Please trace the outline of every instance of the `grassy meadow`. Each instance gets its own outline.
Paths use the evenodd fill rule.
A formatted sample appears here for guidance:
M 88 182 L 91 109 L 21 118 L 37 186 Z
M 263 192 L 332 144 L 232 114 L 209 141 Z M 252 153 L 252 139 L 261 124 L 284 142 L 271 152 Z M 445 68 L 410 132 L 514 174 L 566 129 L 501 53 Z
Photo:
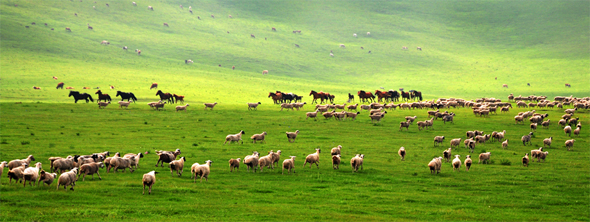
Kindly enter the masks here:
M 557 124 L 563 109 L 536 109 L 538 113 L 548 113 L 552 123 L 549 129 L 538 128 L 530 146 L 523 146 L 519 138 L 529 132 L 528 124 L 515 126 L 513 116 L 529 109 L 517 108 L 485 118 L 475 117 L 469 108 L 449 109 L 457 114 L 454 125 L 435 121 L 433 129 L 419 131 L 414 123 L 408 131 L 399 131 L 399 123 L 406 116 L 418 116 L 418 120 L 427 120 L 426 110 L 391 110 L 380 123 L 373 124 L 363 111 L 355 121 L 305 120 L 305 112 L 312 111 L 310 90 L 330 92 L 340 105 L 359 90 L 396 89 L 421 90 L 426 100 L 451 97 L 469 99 L 493 97 L 505 100 L 508 95 L 533 95 L 586 97 L 590 95 L 590 3 L 584 0 L 560 1 L 257 1 L 212 0 L 192 1 L 137 1 L 137 7 L 126 1 L 53 1 L 5 0 L 0 2 L 0 162 L 21 159 L 31 154 L 48 170 L 50 157 L 110 151 L 124 154 L 149 151 L 136 172 L 101 173 L 102 180 L 78 181 L 74 191 L 55 190 L 55 185 L 23 188 L 21 184 L 8 184 L 5 171 L 0 180 L 0 221 L 109 221 L 113 220 L 238 221 L 310 221 L 327 220 L 390 221 L 477 220 L 502 221 L 590 221 L 589 131 L 585 126 L 572 151 L 566 151 L 563 142 L 569 138 Z M 502 149 L 499 142 L 479 144 L 471 155 L 462 145 L 452 152 L 464 158 L 470 154 L 475 163 L 480 152 L 492 152 L 492 164 L 475 164 L 470 171 L 453 172 L 450 163 L 444 163 L 440 175 L 430 175 L 427 165 L 432 158 L 440 156 L 452 138 L 464 138 L 467 130 L 507 131 L 508 149 Z M 281 160 L 296 155 L 295 174 L 282 176 L 279 169 L 266 169 L 259 173 L 247 173 L 244 164 L 238 172 L 230 173 L 227 161 L 231 158 L 242 158 L 256 150 L 264 155 L 271 150 L 282 150 Z M 140 99 L 128 109 L 119 109 L 115 103 L 100 111 L 95 103 L 73 103 L 68 90 L 54 89 L 58 82 L 95 97 L 96 87 L 115 98 L 116 91 L 132 92 Z M 183 95 L 189 105 L 187 112 L 174 112 L 174 105 L 167 105 L 164 111 L 152 111 L 145 103 L 159 100 L 150 86 L 155 81 L 163 91 Z M 187 160 L 182 177 L 170 176 L 168 165 L 155 168 L 155 150 L 174 150 L 178 148 Z M 307 105 L 300 111 L 281 111 L 267 95 L 277 90 L 303 95 Z M 553 143 L 546 161 L 523 167 L 520 162 L 523 154 L 542 146 L 542 139 L 553 136 Z M 190 164 L 213 160 L 209 182 L 193 183 L 190 177 Z M 151 170 L 159 171 L 152 195 L 141 195 L 141 177 Z M 302 168 L 304 160 L 316 148 L 322 148 L 320 167 Z M 331 169 L 329 150 L 342 144 L 342 164 L 338 170 Z M 245 130 L 244 144 L 223 145 L 224 136 Z M 351 173 L 350 158 L 359 153 L 365 154 L 364 169 Z M 265 130 L 268 134 L 265 144 L 252 144 L 249 137 Z M 584 126 L 590 125 L 588 109 L 575 112 Z M 284 132 L 301 130 L 296 142 L 288 143 Z M 409 152 L 405 161 L 400 161 L 396 151 L 402 146 Z M 433 147 L 433 136 L 446 136 L 444 145 Z M 203 111 L 203 102 L 219 102 L 213 111 Z M 246 102 L 262 102 L 257 111 L 247 111 Z M 184 64 L 185 59 L 192 59 L 195 64 Z

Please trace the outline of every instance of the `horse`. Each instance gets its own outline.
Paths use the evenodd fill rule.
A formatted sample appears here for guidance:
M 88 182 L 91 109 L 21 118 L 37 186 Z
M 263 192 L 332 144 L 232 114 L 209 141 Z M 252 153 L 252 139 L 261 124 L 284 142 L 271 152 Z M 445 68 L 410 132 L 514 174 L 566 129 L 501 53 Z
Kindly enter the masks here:
M 64 85 L 63 81 L 62 83 L 61 81 L 59 84 L 58 82 L 56 89 L 63 89 Z
M 99 90 L 94 94 L 98 94 L 98 98 L 97 102 L 98 101 L 104 100 L 105 102 L 110 101 L 111 101 L 111 97 L 107 94 L 102 94 L 101 90 Z
M 328 93 L 325 93 L 325 96 L 327 101 L 329 100 L 330 103 L 334 103 L 334 100 L 335 96 Z
M 90 101 L 94 102 L 90 94 L 84 93 L 81 94 L 77 91 L 70 91 L 68 98 L 69 97 L 73 96 L 76 104 L 78 100 L 86 100 L 87 104 L 88 103 L 90 99 Z
M 174 98 L 172 94 L 168 93 L 164 93 L 160 90 L 157 90 L 159 91 L 155 94 L 160 96 L 160 99 L 161 101 L 168 100 L 169 103 L 174 103 Z
M 417 98 L 420 100 L 418 101 L 422 101 L 423 99 L 420 91 L 417 91 L 413 90 L 411 95 L 414 100 Z
M 276 94 L 279 95 L 280 93 L 281 97 L 281 102 L 283 103 L 287 103 L 287 100 L 289 104 L 290 103 L 295 99 L 294 95 L 290 93 L 288 94 L 283 93 L 279 91 L 276 91 Z
M 137 99 L 134 95 L 133 93 L 129 92 L 130 93 L 125 92 L 117 91 L 116 97 L 121 96 L 122 100 L 121 101 L 123 101 L 125 99 L 127 99 L 129 103 L 130 99 L 134 102 L 138 100 Z
M 572 86 L 568 83 L 565 83 L 565 87 L 570 87 Z
M 381 100 L 384 99 L 386 103 L 387 102 L 389 98 L 389 93 L 387 92 L 382 91 L 378 90 L 375 90 L 375 94 L 376 94 L 378 98 L 378 102 L 379 102 L 383 101 Z
M 348 94 L 348 101 L 351 102 L 349 101 L 354 101 L 354 95 L 353 95 L 349 93 Z
M 268 96 L 268 97 L 272 97 L 274 103 L 277 104 L 279 103 L 280 99 L 275 93 L 271 92 L 270 92 Z
M 325 93 L 322 92 L 318 93 L 316 91 L 312 90 L 309 95 L 311 96 L 313 95 L 312 105 L 314 102 L 317 103 L 317 99 L 320 99 L 320 104 L 322 104 L 326 98 Z
M 392 102 L 398 102 L 399 100 L 400 95 L 399 94 L 397 91 L 393 90 L 389 90 L 389 92 L 388 90 L 389 96 Z
M 358 95 L 360 100 L 364 103 L 367 100 L 371 101 L 369 102 L 374 102 L 374 100 L 375 96 L 370 92 L 366 92 L 363 90 L 361 90 L 357 92 L 357 96 Z
M 410 100 L 410 93 L 408 92 L 404 92 L 402 89 L 401 92 L 402 102 L 405 98 L 406 101 Z
M 150 90 L 155 88 L 156 90 L 158 86 L 158 84 L 156 83 L 152 83 L 151 88 L 150 86 Z
M 179 102 L 184 103 L 184 96 L 175 94 L 173 94 L 173 96 L 177 103 Z

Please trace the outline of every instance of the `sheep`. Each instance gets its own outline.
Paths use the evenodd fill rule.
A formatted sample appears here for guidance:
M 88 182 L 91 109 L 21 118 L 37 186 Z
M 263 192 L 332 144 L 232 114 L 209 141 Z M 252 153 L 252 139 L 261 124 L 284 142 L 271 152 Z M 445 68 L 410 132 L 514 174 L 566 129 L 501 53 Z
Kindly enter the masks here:
M 404 147 L 400 147 L 399 151 L 398 149 L 398 154 L 403 162 L 405 160 L 406 152 L 406 151 Z
M 152 6 L 148 6 L 148 9 L 153 11 L 154 10 Z
M 255 173 L 257 169 L 259 164 L 259 153 L 255 151 L 253 151 L 255 152 L 251 155 L 246 156 L 243 161 L 244 164 L 247 165 L 247 169 L 248 173 L 251 167 Z
M 351 165 L 353 173 L 358 171 L 359 166 L 360 167 L 362 171 L 363 167 L 364 154 L 357 154 L 356 156 L 351 159 Z
M 316 118 L 319 111 L 319 110 L 314 111 L 316 112 L 307 112 L 306 115 L 306 120 L 309 118 L 313 118 L 314 120 L 318 120 L 314 118 Z
M 270 72 L 267 70 L 263 70 L 262 73 L 262 75 L 268 74 Z
M 225 140 L 224 145 L 229 141 L 229 143 L 234 142 L 239 143 L 237 142 L 241 141 L 243 145 L 242 135 L 245 133 L 242 129 L 239 133 L 235 134 L 231 134 L 226 136 Z
M 233 172 L 234 169 L 236 169 L 236 173 L 239 169 L 240 161 L 242 159 L 238 158 L 236 159 L 231 159 L 229 160 L 230 172 Z
M 355 37 L 356 39 L 357 35 L 356 33 L 355 33 L 353 33 L 353 37 Z
M 467 155 L 465 160 L 464 163 L 466 170 L 466 171 L 470 171 L 469 170 L 472 164 L 471 156 L 469 155 Z
M 451 148 L 453 147 L 457 147 L 459 146 L 462 139 L 463 138 L 454 138 L 456 139 L 452 139 L 450 142 L 450 146 Z
M 577 127 L 574 131 L 574 135 L 578 136 L 578 138 L 581 130 L 581 126 L 577 126 Z
M 368 105 L 361 105 L 361 110 L 369 110 L 371 107 Z
M 475 136 L 475 141 L 478 143 L 482 143 L 486 144 L 484 143 L 492 136 L 489 134 L 485 134 L 487 135 L 481 135 Z
M 502 148 L 505 149 L 508 147 L 508 142 L 509 140 L 508 139 L 502 142 Z
M 119 158 L 121 157 L 116 157 L 111 160 L 111 167 L 114 168 L 115 172 L 119 171 L 117 170 L 119 169 L 123 169 L 123 172 L 125 172 L 126 168 L 129 168 L 131 173 L 135 170 L 132 168 L 132 163 L 135 162 L 135 157 L 125 158 L 127 157 Z
M 409 130 L 410 122 L 411 121 L 407 121 L 403 122 L 404 121 L 400 122 L 400 132 L 404 126 L 406 129 L 407 130 Z
M 452 161 L 453 171 L 458 170 L 456 171 L 460 171 L 461 161 L 459 157 L 461 156 L 459 155 L 455 155 L 455 159 Z
M 355 110 L 356 112 L 358 105 L 359 104 L 354 104 L 356 105 L 348 105 L 347 108 L 348 111 Z
M 548 152 L 546 151 L 544 152 L 540 152 L 537 157 L 538 162 L 540 162 L 541 158 L 542 159 L 544 163 L 545 161 L 545 159 L 548 154 Z
M 531 123 L 530 126 L 531 131 L 536 131 L 537 127 L 537 123 Z
M 197 176 L 201 176 L 200 181 L 201 183 L 203 178 L 205 178 L 207 182 L 208 180 L 208 176 L 210 173 L 210 167 L 212 162 L 211 160 L 207 160 L 204 165 L 197 165 L 199 166 L 195 167 L 194 172 L 192 169 L 192 173 L 194 177 L 194 183 L 196 183 L 196 180 Z
M 530 159 L 529 158 L 528 153 L 525 153 L 525 155 L 522 159 L 522 162 L 523 166 L 528 167 Z
M 572 129 L 569 125 L 565 127 L 564 130 L 565 134 L 569 134 L 570 138 L 571 137 Z
M 184 163 L 186 160 L 186 158 L 185 157 L 181 157 L 179 160 L 175 160 L 171 162 L 170 163 L 169 165 L 171 173 L 172 177 L 173 175 L 173 170 L 174 172 L 175 170 L 179 177 L 182 175 L 183 171 Z
M 137 170 L 139 162 L 140 159 L 144 157 L 143 152 L 142 154 L 141 152 L 136 154 L 130 153 L 124 155 L 125 158 L 129 158 L 134 157 L 134 159 L 135 161 L 131 163 L 131 166 L 134 167 L 134 170 Z
M 445 162 L 449 162 L 451 161 L 452 153 L 452 148 L 449 148 L 443 151 L 443 157 L 445 161 Z
M 148 187 L 148 195 L 151 195 L 152 187 L 155 183 L 156 182 L 156 178 L 155 174 L 157 174 L 159 173 L 155 171 L 151 171 L 145 174 L 144 174 L 142 179 L 143 189 L 142 195 L 146 194 L 145 193 L 145 188 L 147 184 Z
M 294 158 L 295 160 L 296 156 L 290 156 L 290 159 L 285 159 L 283 162 L 282 174 L 284 174 L 284 170 L 287 169 L 289 175 L 291 172 L 295 173 L 294 166 Z
M 215 106 L 216 104 L 217 106 L 217 102 L 214 103 L 204 103 L 205 107 L 205 110 L 207 110 L 207 108 L 210 108 L 211 111 Z
M 352 120 L 355 120 L 358 114 L 360 114 L 360 112 L 355 112 L 357 113 L 351 112 L 346 112 L 347 119 L 348 118 L 352 118 Z
M 333 117 L 335 113 L 335 111 L 331 111 L 333 112 L 326 112 L 322 114 L 325 118 L 325 119 L 329 119 Z
M 382 107 L 378 109 L 371 109 L 369 115 L 372 115 L 377 113 L 381 113 L 384 109 Z
M 429 162 L 428 166 L 430 170 L 431 174 L 436 174 L 440 173 L 440 169 L 442 164 L 442 157 L 438 157 L 436 158 L 435 158 Z
M 367 36 L 370 36 L 370 32 L 367 32 Z
M 176 159 L 177 156 L 182 153 L 181 152 L 180 149 L 176 149 L 174 152 L 168 151 L 156 151 L 156 153 L 159 157 L 157 164 L 154 166 L 158 167 L 157 166 L 161 161 L 161 167 L 163 167 L 163 163 L 169 163 Z
M 298 130 L 294 131 L 296 132 L 286 132 L 287 137 L 289 142 L 292 142 L 290 143 L 294 142 L 297 136 L 300 131 Z
M 531 157 L 533 158 L 537 158 L 537 157 L 539 154 L 540 153 L 543 151 L 543 147 L 538 148 L 540 149 L 531 150 Z
M 441 144 L 445 138 L 444 136 L 435 136 L 434 139 L 434 146 L 438 145 L 436 144 Z
M 486 162 L 489 163 L 489 160 L 491 156 L 491 153 L 489 152 L 485 152 L 487 153 L 483 153 L 479 154 L 479 158 L 478 165 L 481 161 L 482 162 L 485 164 Z
M 6 161 L 2 161 L 0 164 L 0 177 L 1 177 L 3 173 L 3 170 L 6 166 L 7 168 L 7 163 Z
M 253 143 L 256 143 L 256 141 L 264 141 L 264 143 L 266 143 L 265 138 L 266 134 L 267 135 L 266 131 L 265 131 L 260 134 L 254 134 L 254 135 L 249 138 L 251 138 Z
M 163 110 L 164 106 L 166 103 L 167 102 L 158 102 L 160 103 L 153 104 L 152 108 L 154 108 L 156 110 Z
M 346 107 L 346 103 L 345 103 L 341 105 L 336 104 L 334 105 L 335 109 L 340 110 L 344 110 Z
M 289 109 L 293 111 L 293 104 L 286 103 L 282 103 L 280 106 L 281 108 L 281 112 L 283 109 L 287 109 L 287 110 Z
M 504 139 L 505 133 L 506 135 L 506 130 L 501 131 L 503 132 L 497 132 L 493 137 L 493 138 L 499 140 L 497 141 L 502 141 L 500 140 Z
M 297 109 L 299 112 L 300 108 L 304 108 L 302 107 L 307 103 L 305 102 L 303 103 L 293 103 L 293 107 Z
M 42 170 L 41 171 L 40 176 L 37 184 L 39 187 L 39 185 L 41 182 L 41 180 L 44 184 L 51 185 L 53 182 L 57 177 L 57 173 L 47 173 L 46 171 Z
M 28 163 L 22 163 L 22 165 L 17 167 L 14 167 L 8 171 L 7 176 L 9 179 L 9 184 L 11 183 L 12 179 L 15 179 L 16 183 L 23 180 L 23 176 L 24 170 L 28 167 Z
M 278 150 L 277 152 L 272 153 L 272 165 L 274 170 L 274 166 L 276 162 L 277 164 L 277 166 L 280 159 L 281 151 L 282 150 Z M 270 152 L 269 153 L 270 155 Z
M 338 155 L 332 155 L 332 159 L 333 169 L 339 169 L 339 165 L 341 162 L 341 158 L 340 154 L 336 154 Z
M 550 147 L 551 147 L 552 139 L 552 137 L 548 137 L 550 138 L 545 138 L 543 141 L 544 145 L 546 145 Z
M 567 124 L 567 120 L 564 119 L 560 119 L 558 122 L 558 124 L 562 127 L 563 127 Z
M 343 44 L 338 45 L 342 48 L 345 48 L 345 45 Z
M 78 176 L 78 180 L 81 175 L 84 174 L 83 179 L 84 182 L 85 180 L 85 176 L 89 174 L 92 175 L 92 179 L 93 181 L 94 179 L 94 174 L 96 173 L 101 181 L 102 179 L 99 173 L 99 168 L 104 168 L 104 166 L 105 166 L 103 162 L 94 162 L 96 163 L 91 163 L 85 164 L 80 167 L 79 175 Z
M 533 134 L 533 132 L 531 132 L 527 135 L 525 135 L 521 137 L 521 141 L 524 143 L 522 144 L 526 146 L 527 141 L 528 142 L 530 146 L 531 142 L 531 137 Z
M 318 148 L 315 153 L 309 154 L 306 158 L 303 166 L 304 168 L 307 163 L 310 163 L 310 169 L 314 162 L 319 170 L 319 166 L 318 164 L 320 159 L 320 155 L 319 154 L 321 151 L 322 150 Z
M 35 157 L 34 159 L 33 155 L 29 155 L 26 159 L 18 160 L 13 160 L 8 163 L 8 166 L 9 170 L 13 169 L 13 168 L 22 166 L 24 162 L 27 166 L 29 165 L 31 161 L 35 161 Z
M 341 150 L 342 146 L 340 145 L 338 145 L 338 146 L 331 149 L 331 155 L 337 155 L 341 154 Z
M 382 114 L 378 114 L 370 115 L 370 117 L 372 121 L 373 124 L 374 122 L 375 121 L 380 122 L 380 120 L 384 117 L 384 113 L 380 113 Z
M 573 139 L 565 141 L 565 145 L 568 151 L 570 151 L 570 148 L 573 147 L 575 141 L 576 140 Z
M 256 103 L 247 103 L 248 105 L 248 110 L 257 110 L 258 105 L 262 103 L 260 102 Z
M 111 168 L 112 168 L 111 164 L 110 163 L 112 159 L 116 157 L 120 157 L 120 153 L 118 151 L 113 157 L 109 157 L 104 160 L 104 164 L 106 168 L 107 166 L 107 173 L 109 173 Z
M 72 185 L 71 186 L 70 190 L 74 190 L 75 183 L 77 179 L 76 176 L 78 172 L 78 168 L 76 167 L 71 170 L 67 172 L 60 175 L 58 179 L 57 188 L 56 190 L 59 190 L 59 188 L 62 184 L 64 186 L 64 190 L 66 190 L 66 187 L 70 185 Z
M 524 117 L 519 115 L 518 115 L 514 117 L 515 121 L 515 124 L 519 124 L 517 123 L 522 122 L 524 125 Z
M 410 116 L 406 116 L 405 119 L 410 122 L 410 124 L 414 122 L 417 117 L 418 116 L 412 116 L 414 117 Z
M 35 185 L 35 181 L 36 183 L 39 175 L 39 171 L 41 168 L 42 163 L 41 162 L 37 162 L 35 165 L 35 167 L 30 167 L 26 168 L 23 172 L 23 187 L 27 186 L 26 185 L 27 180 L 29 181 L 29 185 L 30 185 Z
M 190 105 L 188 103 L 184 106 L 177 106 L 175 107 L 177 112 L 180 110 L 184 110 L 186 113 L 186 108 Z
M 260 157 L 258 161 L 259 168 L 260 172 L 263 172 L 263 168 L 266 167 L 272 167 L 274 170 L 274 166 L 272 166 L 272 154 L 275 152 L 271 151 L 270 150 L 270 154 L 266 156 Z
M 127 107 L 133 102 L 131 101 L 119 101 L 118 103 L 121 109 L 123 107 L 129 108 Z

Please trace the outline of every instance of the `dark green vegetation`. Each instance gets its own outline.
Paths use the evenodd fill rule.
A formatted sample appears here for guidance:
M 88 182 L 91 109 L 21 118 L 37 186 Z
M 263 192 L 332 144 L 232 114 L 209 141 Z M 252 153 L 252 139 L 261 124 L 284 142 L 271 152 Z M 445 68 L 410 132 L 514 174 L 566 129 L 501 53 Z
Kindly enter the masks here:
M 313 111 L 309 103 L 301 112 L 280 111 L 267 99 L 268 92 L 278 90 L 304 95 L 304 101 L 310 103 L 309 90 L 326 91 L 336 95 L 336 103 L 343 104 L 348 93 L 364 90 L 403 88 L 421 90 L 426 99 L 445 97 L 471 98 L 492 97 L 505 99 L 508 94 L 585 97 L 589 95 L 590 8 L 588 1 L 196 1 L 139 1 L 136 8 L 128 1 L 92 1 L 37 1 L 7 0 L 0 2 L 0 93 L 1 125 L 0 160 L 21 159 L 32 153 L 48 169 L 48 157 L 108 151 L 126 153 L 151 151 L 140 163 L 140 169 L 133 173 L 102 173 L 103 180 L 78 182 L 75 191 L 55 191 L 55 187 L 33 188 L 7 184 L 6 168 L 0 189 L 0 218 L 7 221 L 120 220 L 278 220 L 282 221 L 343 220 L 349 221 L 432 220 L 550 221 L 589 220 L 589 127 L 584 128 L 572 151 L 566 152 L 563 143 L 567 138 L 556 124 L 563 110 L 536 110 L 540 113 L 549 113 L 553 124 L 549 130 L 539 127 L 531 146 L 521 146 L 520 137 L 528 133 L 528 125 L 515 125 L 512 118 L 520 109 L 486 118 L 474 117 L 469 109 L 458 109 L 455 125 L 435 122 L 433 130 L 419 132 L 414 124 L 409 131 L 399 132 L 398 125 L 405 115 L 417 115 L 419 120 L 426 120 L 426 110 L 391 111 L 380 124 L 372 124 L 364 112 L 357 121 L 305 120 L 304 111 Z M 477 129 L 487 132 L 506 130 L 511 145 L 504 151 L 498 142 L 477 146 L 473 159 L 477 162 L 477 153 L 492 151 L 492 164 L 474 166 L 471 172 L 451 172 L 450 164 L 444 164 L 441 175 L 430 175 L 426 165 L 448 147 L 451 138 L 464 138 L 465 131 Z M 280 175 L 278 169 L 257 173 L 230 173 L 226 162 L 231 158 L 242 158 L 255 150 L 262 152 L 283 150 L 281 161 L 291 155 L 296 155 L 296 175 Z M 58 81 L 94 96 L 96 89 L 83 91 L 82 87 L 99 87 L 114 98 L 115 90 L 108 90 L 109 84 L 125 92 L 133 91 L 140 101 L 128 110 L 119 110 L 114 103 L 102 111 L 93 104 L 73 104 L 67 90 L 54 90 Z M 160 168 L 152 195 L 141 196 L 141 176 L 154 168 L 157 159 L 154 150 L 173 150 L 180 147 L 187 160 L 183 177 L 170 176 L 168 168 Z M 172 105 L 162 112 L 151 111 L 144 103 L 158 101 L 154 91 L 147 88 L 156 81 L 163 91 L 184 95 L 191 105 L 186 113 L 175 113 Z M 526 169 L 519 164 L 524 153 L 542 146 L 542 138 L 554 136 L 554 144 L 545 163 L 533 163 Z M 193 184 L 189 178 L 190 164 L 214 160 L 209 182 Z M 329 161 L 329 148 L 343 144 L 343 164 L 340 170 L 333 170 Z M 305 157 L 318 147 L 322 148 L 320 169 L 301 167 Z M 366 154 L 365 169 L 351 174 L 349 160 L 356 153 Z M 244 145 L 222 145 L 224 136 L 246 130 Z M 250 144 L 248 137 L 263 130 L 268 132 L 267 144 Z M 284 131 L 302 131 L 295 143 L 288 143 Z M 263 102 L 258 111 L 247 112 L 245 102 Z M 400 162 L 396 152 L 402 145 L 409 151 L 405 162 Z M 433 148 L 432 137 L 446 135 L 444 146 Z M 203 111 L 201 102 L 220 102 L 214 111 Z M 577 113 L 584 126 L 590 126 L 588 111 Z M 468 155 L 465 147 L 452 154 Z M 193 59 L 195 64 L 185 65 L 184 59 Z M 102 40 L 110 41 L 110 46 L 100 45 Z M 143 51 L 140 57 L 134 52 L 135 48 Z M 262 70 L 269 70 L 269 75 L 261 76 Z

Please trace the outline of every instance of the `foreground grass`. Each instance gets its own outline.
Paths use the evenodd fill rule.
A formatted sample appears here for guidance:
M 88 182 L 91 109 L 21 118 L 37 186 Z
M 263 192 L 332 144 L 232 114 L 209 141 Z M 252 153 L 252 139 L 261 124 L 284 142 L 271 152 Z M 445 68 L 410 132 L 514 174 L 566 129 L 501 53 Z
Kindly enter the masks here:
M 417 115 L 419 121 L 427 118 L 426 110 L 398 110 L 390 112 L 380 124 L 372 124 L 364 112 L 356 121 L 305 120 L 304 112 L 278 111 L 277 106 L 263 105 L 256 111 L 247 111 L 245 106 L 221 105 L 210 111 L 201 110 L 200 106 L 190 106 L 188 112 L 153 111 L 141 102 L 126 110 L 120 110 L 113 105 L 104 110 L 97 110 L 95 104 L 2 103 L 1 145 L 0 160 L 11 160 L 32 154 L 48 169 L 48 157 L 108 151 L 126 153 L 151 152 L 140 161 L 138 172 L 108 173 L 101 169 L 102 180 L 78 181 L 75 191 L 55 190 L 55 183 L 50 187 L 25 187 L 8 183 L 5 175 L 1 180 L 1 218 L 8 221 L 23 220 L 128 220 L 283 220 L 307 221 L 312 220 L 493 220 L 539 220 L 560 221 L 589 219 L 588 134 L 585 128 L 572 151 L 566 151 L 562 143 L 568 138 L 557 125 L 537 130 L 532 147 L 519 144 L 519 137 L 529 132 L 528 125 L 514 125 L 512 118 L 516 112 L 526 109 L 514 109 L 508 114 L 493 115 L 488 118 L 473 117 L 469 109 L 450 110 L 457 113 L 455 125 L 436 121 L 432 130 L 418 131 L 414 124 L 409 131 L 399 132 L 398 125 L 405 115 Z M 431 175 L 426 166 L 433 157 L 440 156 L 451 138 L 464 138 L 465 131 L 477 129 L 487 132 L 505 130 L 511 146 L 504 151 L 498 142 L 478 145 L 472 159 L 477 162 L 477 153 L 491 151 L 493 163 L 488 165 L 474 164 L 471 171 L 452 172 L 450 164 L 445 163 L 440 175 Z M 255 150 L 264 153 L 270 150 L 283 150 L 281 161 L 291 155 L 296 156 L 296 174 L 282 176 L 279 169 L 255 173 L 247 173 L 244 165 L 239 172 L 230 173 L 226 162 L 231 158 L 242 158 Z M 154 150 L 173 150 L 178 147 L 187 160 L 183 177 L 171 176 L 168 169 L 153 166 L 157 159 Z M 542 139 L 552 136 L 555 140 L 545 163 L 533 162 L 529 168 L 521 167 L 520 160 L 525 153 L 542 145 Z M 192 184 L 188 167 L 195 162 L 202 163 L 207 160 L 213 160 L 210 181 Z M 141 196 L 141 175 L 154 169 L 159 171 L 152 195 Z M 301 168 L 304 158 L 318 147 L 322 148 L 320 168 Z M 332 170 L 329 158 L 329 148 L 343 145 L 341 170 Z M 356 153 L 366 154 L 364 170 L 351 174 L 349 160 Z M 246 131 L 245 144 L 222 145 L 225 135 Z M 247 137 L 263 131 L 268 131 L 267 144 L 252 144 Z M 283 132 L 301 130 L 296 143 L 288 143 Z M 437 135 L 446 135 L 444 146 L 433 148 L 432 138 Z M 562 110 L 536 110 L 540 113 L 548 113 L 555 123 Z M 405 161 L 400 161 L 396 151 L 402 145 L 409 151 Z M 577 113 L 584 125 L 588 125 L 588 111 Z M 462 160 L 469 154 L 465 148 L 459 148 L 452 153 L 461 155 Z M 501 165 L 508 160 L 511 165 Z

